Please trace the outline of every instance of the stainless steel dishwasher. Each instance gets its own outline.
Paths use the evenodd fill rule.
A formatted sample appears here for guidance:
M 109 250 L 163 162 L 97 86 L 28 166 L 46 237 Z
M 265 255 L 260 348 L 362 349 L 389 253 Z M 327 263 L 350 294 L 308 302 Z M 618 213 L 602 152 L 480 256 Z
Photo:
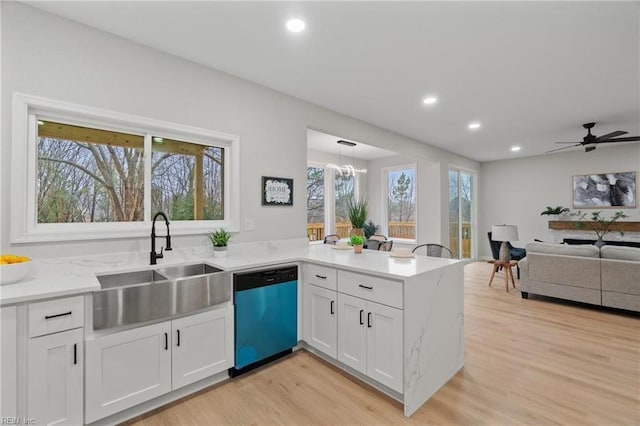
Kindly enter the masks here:
M 297 344 L 297 284 L 298 273 L 297 266 L 288 266 L 279 268 L 234 274 L 235 333 L 235 365 L 229 372 L 232 377 L 292 352 L 293 347 Z

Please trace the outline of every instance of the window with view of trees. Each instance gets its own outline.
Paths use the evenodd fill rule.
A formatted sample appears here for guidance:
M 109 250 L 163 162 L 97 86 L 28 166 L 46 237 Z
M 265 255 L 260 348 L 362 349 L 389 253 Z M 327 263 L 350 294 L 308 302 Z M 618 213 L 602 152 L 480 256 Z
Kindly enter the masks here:
M 349 220 L 348 209 L 348 200 L 353 197 L 355 197 L 355 177 L 352 175 L 344 175 L 336 170 L 334 179 L 335 187 L 335 233 L 339 235 L 341 238 L 345 238 L 349 236 L 351 228 L 351 224 Z
M 151 197 L 153 210 L 166 212 L 171 220 L 222 220 L 224 215 L 223 200 L 223 176 L 222 169 L 224 149 L 219 147 L 207 146 L 153 136 L 152 141 L 152 178 Z
M 325 229 L 324 224 L 325 220 L 324 201 L 324 168 L 318 167 L 307 167 L 307 230 L 309 241 L 322 240 L 325 235 Z
M 416 209 L 417 203 L 416 196 L 415 167 L 398 169 L 387 170 L 387 207 L 388 233 L 389 237 L 416 240 Z
M 37 146 L 36 202 L 37 223 L 102 222 L 136 222 L 145 220 L 144 202 L 146 191 L 151 191 L 151 207 L 153 211 L 164 211 L 173 220 L 220 220 L 224 218 L 223 166 L 224 162 L 224 148 L 153 137 L 151 161 L 148 166 L 151 170 L 151 188 L 145 188 L 145 136 L 41 120 L 38 123 Z

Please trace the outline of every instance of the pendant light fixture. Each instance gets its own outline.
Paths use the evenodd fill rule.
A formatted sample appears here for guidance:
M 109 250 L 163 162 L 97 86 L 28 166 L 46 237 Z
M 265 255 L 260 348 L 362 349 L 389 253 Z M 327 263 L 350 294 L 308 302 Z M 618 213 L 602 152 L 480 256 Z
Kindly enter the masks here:
M 328 168 L 332 168 L 336 170 L 340 175 L 346 177 L 353 176 L 355 177 L 357 173 L 367 173 L 367 169 L 356 169 L 354 165 L 355 165 L 355 149 L 356 143 L 344 140 L 339 140 L 336 142 L 340 145 L 339 150 L 340 163 L 342 163 L 340 166 L 330 163 L 325 166 Z M 347 146 L 352 148 L 352 164 L 344 164 L 342 160 L 342 146 Z

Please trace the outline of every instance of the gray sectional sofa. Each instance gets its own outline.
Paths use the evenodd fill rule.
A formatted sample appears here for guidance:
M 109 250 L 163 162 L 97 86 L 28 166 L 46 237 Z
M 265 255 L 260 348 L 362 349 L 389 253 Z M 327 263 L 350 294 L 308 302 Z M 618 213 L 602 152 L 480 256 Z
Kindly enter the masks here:
M 640 249 L 621 246 L 605 246 L 600 249 L 591 245 L 572 245 L 541 243 L 530 243 L 526 245 L 527 257 L 520 262 L 521 274 L 520 284 L 522 297 L 527 298 L 529 293 L 640 312 Z

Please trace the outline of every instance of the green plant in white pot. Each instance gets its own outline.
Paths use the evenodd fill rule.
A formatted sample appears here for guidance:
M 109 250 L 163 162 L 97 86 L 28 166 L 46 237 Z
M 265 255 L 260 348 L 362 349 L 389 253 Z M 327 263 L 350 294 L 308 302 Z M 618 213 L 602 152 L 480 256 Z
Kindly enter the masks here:
M 213 247 L 214 253 L 214 257 L 223 257 L 227 255 L 227 250 L 228 242 L 231 238 L 231 234 L 223 228 L 219 228 L 213 232 L 208 234 L 208 237 Z

